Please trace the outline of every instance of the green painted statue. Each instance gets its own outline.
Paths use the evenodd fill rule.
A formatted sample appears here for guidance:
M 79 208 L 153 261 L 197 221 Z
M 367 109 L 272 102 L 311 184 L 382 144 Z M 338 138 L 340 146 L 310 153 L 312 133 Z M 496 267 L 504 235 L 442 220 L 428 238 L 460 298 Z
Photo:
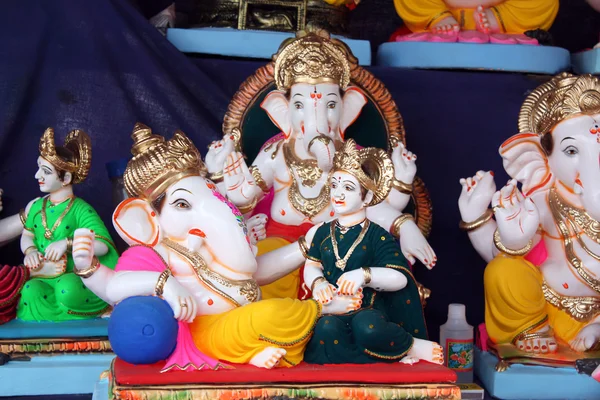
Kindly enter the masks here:
M 306 256 L 304 280 L 311 285 L 313 297 L 322 304 L 338 303 L 346 307 L 340 307 L 340 314 L 322 316 L 317 324 L 304 356 L 305 362 L 320 364 L 393 362 L 401 361 L 411 363 L 422 359 L 439 364 L 443 362 L 442 347 L 428 339 L 418 286 L 396 241 L 385 229 L 367 219 L 365 209 L 384 200 L 391 189 L 394 174 L 393 165 L 387 153 L 381 149 L 369 148 L 358 150 L 353 140 L 347 140 L 342 151 L 337 152 L 334 159 L 334 169 L 330 176 L 332 206 L 337 218 L 333 221 L 323 224 L 316 232 Z M 405 220 L 411 217 L 404 215 Z
M 49 194 L 31 203 L 22 214 L 24 229 L 21 239 L 21 248 L 25 256 L 24 263 L 28 273 L 20 290 L 20 298 L 17 303 L 16 318 L 28 321 L 58 321 L 94 318 L 99 316 L 109 308 L 106 303 L 90 291 L 73 271 L 72 246 L 73 233 L 80 228 L 87 228 L 93 231 L 97 240 L 94 241 L 95 253 L 102 264 L 113 269 L 119 257 L 107 229 L 95 210 L 83 200 L 74 196 L 72 186 L 85 180 L 91 164 L 91 141 L 85 132 L 78 130 L 71 131 L 65 141 L 64 147 L 55 146 L 53 129 L 47 128 L 40 142 L 40 155 L 38 159 L 38 169 L 35 175 L 42 192 Z

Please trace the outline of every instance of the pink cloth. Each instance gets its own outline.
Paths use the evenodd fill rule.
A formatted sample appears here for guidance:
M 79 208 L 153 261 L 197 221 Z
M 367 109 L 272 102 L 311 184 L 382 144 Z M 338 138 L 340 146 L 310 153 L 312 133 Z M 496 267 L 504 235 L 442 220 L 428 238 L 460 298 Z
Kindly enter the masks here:
M 483 352 L 488 350 L 487 342 L 489 337 L 486 328 L 485 323 L 481 323 L 477 328 L 476 342 L 476 346 L 480 348 Z
M 540 241 L 525 257 L 526 260 L 530 262 L 534 265 L 538 267 L 547 259 L 548 255 L 546 246 L 544 240 L 540 240 Z
M 162 371 L 177 370 L 193 371 L 197 370 L 208 369 L 231 368 L 226 365 L 205 355 L 196 348 L 189 328 L 189 324 L 184 322 L 178 321 L 178 332 L 176 348 L 169 357 Z M 144 271 L 161 272 L 168 268 L 159 255 L 152 248 L 144 246 L 134 246 L 125 251 L 118 260 L 115 271 Z

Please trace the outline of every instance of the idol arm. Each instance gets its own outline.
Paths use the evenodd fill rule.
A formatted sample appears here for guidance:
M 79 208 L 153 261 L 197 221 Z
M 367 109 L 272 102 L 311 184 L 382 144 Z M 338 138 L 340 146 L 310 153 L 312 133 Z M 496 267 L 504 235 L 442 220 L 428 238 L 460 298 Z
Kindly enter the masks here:
M 117 272 L 103 265 L 98 269 L 94 274 L 88 278 L 82 278 L 85 285 L 96 295 L 106 302 L 112 305 L 117 303 L 127 298 L 135 296 L 150 296 L 154 295 L 160 272 L 144 271 L 123 271 Z
M 322 267 L 321 263 L 308 259 L 307 259 L 304 265 L 304 272 L 303 277 L 304 281 L 308 287 L 312 288 L 313 283 L 316 279 L 320 277 L 324 277 L 323 267 Z
M 377 291 L 392 292 L 398 291 L 406 287 L 408 281 L 406 277 L 400 272 L 392 268 L 379 267 L 370 268 L 371 276 L 371 282 L 364 285 Z
M 285 276 L 301 267 L 305 259 L 300 249 L 298 241 L 268 252 L 257 257 L 257 262 L 258 266 L 256 272 L 253 276 L 259 285 L 262 286 L 269 284 Z
M 275 145 L 267 151 L 261 150 L 253 163 L 251 168 L 248 168 L 242 154 L 238 152 L 234 152 L 227 158 L 227 162 L 224 168 L 224 190 L 227 194 L 228 199 L 245 213 L 244 208 L 261 200 L 265 195 L 273 186 L 274 182 L 275 162 L 272 157 L 273 152 L 277 149 Z M 253 176 L 251 169 L 256 170 L 255 174 L 258 179 Z
M 393 187 L 386 199 L 386 202 L 393 208 L 398 211 L 402 212 L 406 207 L 411 199 L 411 195 L 403 193 L 394 188 Z
M 9 217 L 0 220 L 0 247 L 18 237 L 22 234 L 23 230 L 23 225 L 20 217 L 18 213 Z

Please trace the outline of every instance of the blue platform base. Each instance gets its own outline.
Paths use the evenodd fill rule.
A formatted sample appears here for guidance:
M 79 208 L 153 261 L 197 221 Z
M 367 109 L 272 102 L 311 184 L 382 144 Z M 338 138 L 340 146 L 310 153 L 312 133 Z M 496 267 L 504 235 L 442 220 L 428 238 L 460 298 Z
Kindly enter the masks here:
M 72 338 L 105 337 L 108 335 L 108 318 L 101 319 L 68 321 L 60 322 L 30 322 L 18 320 L 13 320 L 0 326 L 0 339 L 11 339 L 20 338 L 24 339 L 35 338 L 63 338 L 67 337 Z
M 540 46 L 488 44 L 460 43 L 403 42 L 390 42 L 380 45 L 377 54 L 376 65 L 416 69 L 462 69 L 485 70 L 518 72 L 542 74 L 556 74 L 570 68 L 570 53 L 565 49 L 556 47 Z
M 571 54 L 571 58 L 574 72 L 578 74 L 600 74 L 600 47 L 592 50 Z
M 589 376 L 584 374 L 578 374 L 574 368 L 558 368 L 517 364 L 511 365 L 505 372 L 498 372 L 494 369 L 499 359 L 488 352 L 484 352 L 475 348 L 475 372 L 488 392 L 495 398 L 507 400 L 550 400 L 569 399 L 596 400 L 600 399 L 600 383 Z
M 114 355 L 80 354 L 82 355 L 63 355 L 48 357 L 34 357 L 29 361 L 14 361 L 0 367 L 0 396 L 8 396 L 48 395 L 73 394 L 90 394 L 94 391 L 94 387 L 102 372 L 109 369 Z
M 272 55 L 276 53 L 283 40 L 294 37 L 293 33 L 267 31 L 239 30 L 231 28 L 195 28 L 191 29 L 167 29 L 167 39 L 182 52 L 208 54 L 236 57 L 263 59 L 271 59 Z M 358 60 L 360 65 L 371 65 L 371 47 L 369 41 L 349 39 L 333 35 L 333 37 L 344 41 Z
M 109 384 L 108 378 L 103 378 L 98 381 L 97 381 L 93 392 L 92 399 L 93 400 L 108 400 Z

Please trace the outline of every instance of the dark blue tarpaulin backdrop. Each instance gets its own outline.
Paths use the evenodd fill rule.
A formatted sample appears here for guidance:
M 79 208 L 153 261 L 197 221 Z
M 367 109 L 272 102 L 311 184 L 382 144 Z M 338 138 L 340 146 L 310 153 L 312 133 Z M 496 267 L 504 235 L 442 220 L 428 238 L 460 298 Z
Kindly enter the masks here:
M 179 128 L 193 139 L 203 153 L 209 142 L 219 137 L 222 119 L 230 100 L 240 84 L 264 63 L 187 57 L 176 50 L 127 3 L 120 1 L 28 1 L 26 7 L 21 0 L 2 1 L 3 21 L 0 27 L 0 185 L 5 191 L 3 216 L 15 213 L 40 193 L 34 177 L 39 139 L 46 127 L 53 126 L 60 141 L 70 129 L 79 128 L 90 134 L 93 142 L 93 165 L 89 178 L 76 188 L 76 193 L 92 204 L 109 225 L 112 210 L 110 186 L 105 167 L 106 163 L 129 155 L 131 130 L 137 120 L 149 125 L 158 133 L 169 135 Z M 459 179 L 482 169 L 494 169 L 500 186 L 507 181 L 496 148 L 516 131 L 518 110 L 527 93 L 545 79 L 515 74 L 447 71 L 410 71 L 377 67 L 369 69 L 387 85 L 404 117 L 409 149 L 417 153 L 419 172 L 430 190 L 434 208 L 434 221 L 431 242 L 439 258 L 439 264 L 430 272 L 420 265 L 416 267 L 417 278 L 433 291 L 426 313 L 432 337 L 438 338 L 438 326 L 445 321 L 448 303 L 455 302 L 466 303 L 471 324 L 483 322 L 483 262 L 471 247 L 465 234 L 459 231 L 457 200 L 460 190 Z M 21 261 L 17 243 L 0 249 L 0 263 L 17 263 Z

